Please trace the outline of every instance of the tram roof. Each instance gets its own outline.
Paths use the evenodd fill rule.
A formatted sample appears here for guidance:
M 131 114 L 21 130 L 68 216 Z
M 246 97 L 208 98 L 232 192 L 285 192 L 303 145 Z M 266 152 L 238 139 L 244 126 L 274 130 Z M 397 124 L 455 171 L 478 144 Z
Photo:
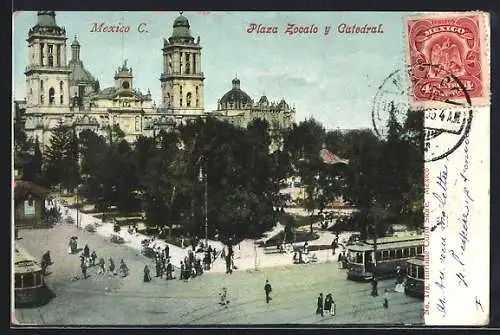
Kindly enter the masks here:
M 423 245 L 423 237 L 420 233 L 419 235 L 399 236 L 384 237 L 376 240 L 377 248 L 378 250 L 402 248 Z M 368 240 L 363 242 L 359 242 L 353 245 L 348 246 L 348 250 L 357 251 L 369 251 L 374 249 L 375 240 Z
M 14 268 L 16 274 L 21 273 L 28 273 L 40 271 L 42 270 L 41 267 L 35 259 L 24 250 L 20 248 L 16 247 L 15 250 L 15 259 Z
M 419 266 L 423 266 L 424 264 L 424 256 L 422 255 L 417 255 L 415 258 L 411 258 L 407 260 L 407 263 L 412 264 Z

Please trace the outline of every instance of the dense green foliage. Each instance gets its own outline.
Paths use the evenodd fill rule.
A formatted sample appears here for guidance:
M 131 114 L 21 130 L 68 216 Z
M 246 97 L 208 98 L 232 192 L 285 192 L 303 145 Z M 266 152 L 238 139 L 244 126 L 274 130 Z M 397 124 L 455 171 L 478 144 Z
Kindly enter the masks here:
M 312 233 L 313 210 L 326 210 L 335 198 L 341 196 L 360 210 L 351 223 L 364 234 L 384 234 L 390 223 L 399 223 L 414 227 L 422 226 L 423 191 L 422 186 L 423 154 L 422 138 L 423 120 L 420 113 L 409 113 L 406 124 L 400 126 L 393 117 L 389 121 L 387 138 L 379 138 L 370 130 L 326 131 L 322 125 L 313 119 L 304 121 L 283 132 L 280 139 L 271 138 L 268 131 L 269 124 L 259 119 L 252 121 L 245 130 L 211 118 L 186 124 L 170 132 L 161 131 L 155 138 L 140 137 L 132 147 L 124 139 L 123 132 L 116 126 L 110 128 L 105 138 L 89 130 L 81 132 L 77 138 L 73 130 L 62 125 L 55 129 L 49 146 L 45 148 L 43 158 L 37 144 L 28 141 L 19 131 L 16 135 L 15 154 L 21 157 L 25 176 L 48 186 L 58 186 L 73 191 L 79 184 L 80 194 L 104 212 L 114 205 L 122 212 L 145 212 L 146 223 L 149 227 L 164 226 L 183 230 L 185 234 L 202 237 L 205 233 L 205 190 L 207 194 L 208 235 L 225 240 L 229 238 L 257 237 L 280 219 L 285 197 L 278 193 L 286 177 L 300 176 L 306 195 L 302 205 L 310 212 Z M 349 164 L 326 165 L 318 154 L 323 147 L 341 157 L 349 160 Z M 273 140 L 280 140 L 283 144 L 279 150 L 270 153 L 269 148 Z M 293 221 L 285 223 L 287 235 L 292 235 Z

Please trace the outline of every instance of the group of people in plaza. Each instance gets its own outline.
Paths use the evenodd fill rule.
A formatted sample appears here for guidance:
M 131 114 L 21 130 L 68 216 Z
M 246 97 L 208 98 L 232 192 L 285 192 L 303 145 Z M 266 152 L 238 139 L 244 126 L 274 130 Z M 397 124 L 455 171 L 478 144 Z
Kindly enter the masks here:
M 107 272 L 113 275 L 120 275 L 121 277 L 125 277 L 129 275 L 129 269 L 124 260 L 122 258 L 118 268 L 116 268 L 113 258 L 111 256 L 108 260 L 108 264 L 107 269 L 105 260 L 101 257 L 97 263 L 98 258 L 96 250 L 91 251 L 87 243 L 80 255 L 80 268 L 84 279 L 88 279 L 88 269 L 92 267 L 98 267 L 97 275 L 102 275 Z M 72 254 L 76 252 L 77 245 L 76 238 L 72 237 L 70 240 L 70 247 L 69 253 Z M 77 279 L 80 277 L 76 276 L 74 277 Z
M 201 243 L 198 251 L 203 252 L 203 261 L 197 254 L 194 245 L 192 249 L 188 250 L 183 260 L 180 261 L 180 272 L 179 279 L 187 281 L 198 276 L 202 275 L 205 270 L 209 270 L 217 255 L 216 249 L 209 245 L 207 246 Z M 162 278 L 165 276 L 165 280 L 175 279 L 174 273 L 175 269 L 171 261 L 170 249 L 167 243 L 163 250 L 158 246 L 155 251 L 155 262 L 156 278 Z M 152 280 L 150 272 L 149 266 L 145 264 L 144 271 L 144 282 L 148 282 Z
M 331 293 L 328 293 L 324 299 L 323 297 L 323 293 L 320 293 L 320 294 L 317 299 L 317 302 L 316 315 L 319 315 L 324 316 L 324 312 L 326 311 L 332 316 L 334 316 L 336 311 L 336 306 L 335 302 Z
M 161 278 L 165 275 L 166 280 L 174 279 L 173 272 L 174 274 L 174 268 L 170 260 L 170 249 L 167 243 L 163 251 L 159 245 L 155 251 L 155 262 L 156 278 Z M 143 282 L 150 282 L 152 279 L 151 272 L 147 263 L 144 268 L 144 273 Z

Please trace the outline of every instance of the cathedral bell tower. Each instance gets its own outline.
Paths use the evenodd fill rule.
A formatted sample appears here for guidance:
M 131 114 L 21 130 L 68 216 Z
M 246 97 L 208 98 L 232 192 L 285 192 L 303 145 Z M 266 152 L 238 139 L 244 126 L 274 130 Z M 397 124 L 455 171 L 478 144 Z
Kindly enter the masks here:
M 69 113 L 69 76 L 71 71 L 68 66 L 66 55 L 66 30 L 56 24 L 55 11 L 38 11 L 37 16 L 37 23 L 28 32 L 28 58 L 25 72 L 26 80 L 26 131 L 29 137 L 36 137 L 45 142 L 48 137 L 45 133 L 51 129 L 64 114 Z
M 125 60 L 122 66 L 118 68 L 118 71 L 116 72 L 114 77 L 115 81 L 115 86 L 117 94 L 121 96 L 133 96 L 133 85 L 132 87 L 133 81 L 132 68 L 127 67 L 127 60 Z
M 189 21 L 181 12 L 180 16 L 176 18 L 173 24 L 173 29 L 172 36 L 168 40 L 164 39 L 163 56 L 163 72 L 160 78 L 162 90 L 162 107 L 175 114 L 196 115 L 202 114 L 204 110 L 204 77 L 201 68 L 201 54 L 200 37 L 195 41 L 191 34 Z

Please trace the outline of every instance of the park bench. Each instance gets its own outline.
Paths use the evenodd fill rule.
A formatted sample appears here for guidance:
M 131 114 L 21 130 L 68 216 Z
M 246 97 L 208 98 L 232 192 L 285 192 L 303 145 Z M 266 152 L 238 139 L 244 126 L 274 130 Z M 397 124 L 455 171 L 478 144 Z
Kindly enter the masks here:
M 267 254 L 283 253 L 285 251 L 280 250 L 278 246 L 265 246 L 263 249 L 264 253 Z

